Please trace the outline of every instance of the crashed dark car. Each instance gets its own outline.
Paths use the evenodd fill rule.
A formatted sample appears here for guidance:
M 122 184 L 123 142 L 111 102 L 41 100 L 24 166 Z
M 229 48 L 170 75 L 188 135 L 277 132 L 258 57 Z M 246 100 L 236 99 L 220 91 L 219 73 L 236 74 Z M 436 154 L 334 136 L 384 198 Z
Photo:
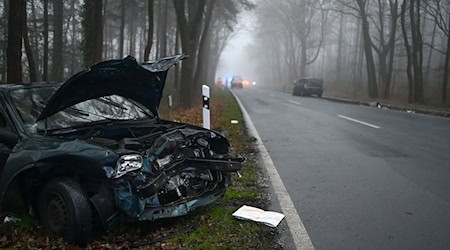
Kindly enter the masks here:
M 22 85 L 0 84 L 0 210 L 5 209 L 20 197 L 26 209 L 38 217 L 44 231 L 51 235 L 63 236 L 69 242 L 82 245 L 88 242 L 95 221 L 107 228 L 119 218 L 128 218 L 138 221 L 152 221 L 157 219 L 181 216 L 197 208 L 211 203 L 222 197 L 231 182 L 230 174 L 241 169 L 242 157 L 229 152 L 229 142 L 220 133 L 191 125 L 161 120 L 157 112 L 169 67 L 182 60 L 184 56 L 175 56 L 146 64 L 140 64 L 132 57 L 99 63 L 75 75 L 62 84 L 38 83 Z

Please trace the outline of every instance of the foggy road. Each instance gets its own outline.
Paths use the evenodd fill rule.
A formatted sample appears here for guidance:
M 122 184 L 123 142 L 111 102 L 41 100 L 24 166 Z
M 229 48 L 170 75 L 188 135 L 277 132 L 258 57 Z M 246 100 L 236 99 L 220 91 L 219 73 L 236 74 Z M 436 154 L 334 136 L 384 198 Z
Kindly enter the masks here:
M 234 91 L 249 114 L 283 181 L 316 249 L 378 249 L 382 248 L 405 249 L 441 249 L 450 247 L 450 119 L 421 115 L 334 102 L 312 97 L 295 97 L 290 94 L 272 91 L 259 88 L 249 88 Z

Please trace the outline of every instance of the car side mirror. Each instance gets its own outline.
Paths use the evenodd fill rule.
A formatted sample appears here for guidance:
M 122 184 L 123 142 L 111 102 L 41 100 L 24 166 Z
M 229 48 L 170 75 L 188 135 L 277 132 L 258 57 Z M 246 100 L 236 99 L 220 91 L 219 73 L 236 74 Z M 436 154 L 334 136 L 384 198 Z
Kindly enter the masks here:
M 10 148 L 13 148 L 17 143 L 19 138 L 17 134 L 8 129 L 4 128 L 0 128 L 0 142 L 4 144 Z

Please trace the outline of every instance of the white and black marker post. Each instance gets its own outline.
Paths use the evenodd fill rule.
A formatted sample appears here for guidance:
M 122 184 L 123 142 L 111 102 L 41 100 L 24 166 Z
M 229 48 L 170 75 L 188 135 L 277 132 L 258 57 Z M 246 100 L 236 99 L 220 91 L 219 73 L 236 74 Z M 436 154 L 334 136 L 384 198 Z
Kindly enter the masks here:
M 173 107 L 172 95 L 170 95 L 168 96 L 168 100 L 169 116 L 169 120 L 172 121 L 172 105 Z
M 207 129 L 210 129 L 210 87 L 206 85 L 202 85 L 203 106 L 203 127 Z

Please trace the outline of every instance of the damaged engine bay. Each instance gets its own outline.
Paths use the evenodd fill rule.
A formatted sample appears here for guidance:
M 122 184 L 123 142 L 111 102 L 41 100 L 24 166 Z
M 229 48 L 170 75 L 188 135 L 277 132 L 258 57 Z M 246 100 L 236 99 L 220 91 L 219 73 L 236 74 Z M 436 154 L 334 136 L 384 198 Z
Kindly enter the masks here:
M 228 142 L 223 136 L 216 132 L 188 125 L 165 122 L 161 124 L 159 122 L 149 129 L 148 124 L 143 128 L 128 126 L 120 128 L 90 128 L 87 132 L 79 131 L 69 137 L 81 139 L 88 137 L 85 141 L 89 143 L 110 149 L 116 153 L 106 158 L 103 169 L 109 181 L 104 183 L 107 188 L 103 192 L 113 191 L 116 205 L 128 215 L 139 220 L 152 220 L 183 215 L 199 206 L 211 203 L 221 197 L 231 182 L 230 173 L 239 171 L 244 160 L 241 156 L 232 155 L 228 152 L 229 146 Z M 106 205 L 100 203 L 100 199 L 104 194 L 91 198 L 97 209 Z M 111 214 L 101 216 L 104 223 Z M 105 211 L 111 211 L 110 207 Z

